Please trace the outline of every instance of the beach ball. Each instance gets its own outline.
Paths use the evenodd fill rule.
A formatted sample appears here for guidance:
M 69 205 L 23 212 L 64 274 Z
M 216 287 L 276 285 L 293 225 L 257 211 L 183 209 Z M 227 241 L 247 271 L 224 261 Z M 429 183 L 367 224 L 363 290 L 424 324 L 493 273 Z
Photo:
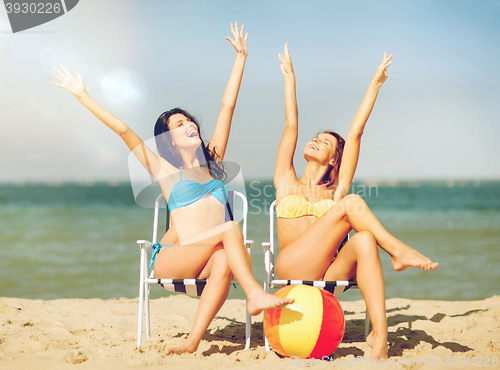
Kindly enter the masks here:
M 282 308 L 265 310 L 264 319 L 264 331 L 271 347 L 282 356 L 289 357 L 295 356 L 299 358 L 315 358 L 320 359 L 333 353 L 339 345 L 343 337 L 345 326 L 343 311 L 337 299 L 329 292 L 315 287 L 304 285 L 291 285 L 279 290 L 275 295 L 280 297 L 295 298 L 295 302 Z

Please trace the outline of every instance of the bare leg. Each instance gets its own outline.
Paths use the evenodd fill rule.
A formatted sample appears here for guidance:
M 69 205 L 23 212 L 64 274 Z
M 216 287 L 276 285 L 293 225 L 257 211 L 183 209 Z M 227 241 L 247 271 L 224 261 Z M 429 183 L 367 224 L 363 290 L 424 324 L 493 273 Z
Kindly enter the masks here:
M 357 232 L 362 231 L 370 231 L 376 239 L 379 246 L 387 252 L 392 258 L 393 267 L 397 271 L 401 271 L 411 266 L 426 270 L 438 268 L 439 264 L 432 261 L 390 234 L 382 225 L 374 215 L 361 197 L 357 195 L 351 194 L 344 198 L 333 207 L 331 208 L 329 213 L 334 213 L 333 219 L 341 217 L 346 222 Z
M 159 278 L 194 278 L 198 276 L 204 266 L 214 252 L 214 247 L 222 244 L 230 270 L 234 274 L 245 293 L 248 299 L 248 311 L 250 315 L 257 315 L 264 310 L 272 308 L 283 307 L 288 304 L 293 303 L 293 299 L 280 298 L 266 292 L 253 277 L 250 257 L 244 245 L 240 225 L 233 221 L 220 225 L 220 232 L 210 232 L 211 236 L 201 241 L 198 239 L 196 243 L 190 244 L 184 242 L 182 246 L 178 243 L 162 249 L 155 259 L 155 275 Z
M 331 208 L 295 240 L 280 251 L 275 265 L 279 276 L 284 279 L 288 278 L 297 278 L 289 274 L 299 272 L 303 275 L 302 279 L 314 280 L 322 277 L 342 240 L 352 228 L 357 232 L 370 231 L 376 239 L 378 245 L 392 257 L 393 268 L 397 271 L 401 271 L 412 265 L 425 270 L 438 268 L 438 264 L 432 261 L 393 236 L 387 231 L 373 214 L 361 197 L 352 194 L 345 197 Z
M 396 270 L 405 270 L 409 265 L 425 269 L 432 269 L 437 268 L 438 264 L 431 261 L 387 232 L 369 209 L 365 202 L 358 195 L 349 195 L 338 202 L 297 238 L 280 250 L 275 266 L 277 274 L 281 279 L 326 280 L 348 279 L 356 277 L 366 302 L 368 311 L 374 323 L 374 328 L 366 340 L 373 345 L 372 358 L 378 358 L 387 356 L 387 324 L 385 316 L 385 296 L 382 272 L 378 255 L 375 251 L 373 240 L 392 256 L 393 266 Z M 353 237 L 339 253 L 338 257 L 331 263 L 340 243 L 353 227 L 358 233 Z
M 239 224 L 233 221 L 233 227 L 223 233 L 222 239 L 229 267 L 236 277 L 239 283 L 242 287 L 248 299 L 248 303 L 247 308 L 250 315 L 257 315 L 261 312 L 266 309 L 282 307 L 294 302 L 294 299 L 280 298 L 266 292 L 262 288 L 253 276 L 251 264 L 251 259 L 242 241 L 243 237 Z
M 388 330 L 386 317 L 385 296 L 385 292 L 382 269 L 378 252 L 378 247 L 374 237 L 369 231 L 361 231 L 353 236 L 339 253 L 337 257 L 325 273 L 324 279 L 329 281 L 334 280 L 347 280 L 356 279 L 360 290 L 366 303 L 367 310 L 371 319 L 373 328 L 372 332 L 368 335 L 367 342 L 373 347 L 371 358 L 376 359 L 387 358 L 387 342 Z
M 201 296 L 198 308 L 191 331 L 181 346 L 175 347 L 170 347 L 165 350 L 166 354 L 174 353 L 179 354 L 186 352 L 195 352 L 202 338 L 211 322 L 224 303 L 228 295 L 233 275 L 229 269 L 224 250 L 218 248 L 210 258 L 207 264 L 198 277 L 201 279 L 209 278 Z
M 248 300 L 248 310 L 251 315 L 256 315 L 265 309 L 280 307 L 293 303 L 294 299 L 285 299 L 266 293 L 253 277 L 250 257 L 243 243 L 243 237 L 239 224 L 231 222 L 230 226 L 226 223 L 221 233 L 212 233 L 211 237 L 195 244 L 181 245 L 177 244 L 162 249 L 155 259 L 155 275 L 159 278 L 210 278 L 202 294 L 192 330 L 182 345 L 178 347 L 166 348 L 166 354 L 173 353 L 195 352 L 200 341 L 210 323 L 223 304 L 227 296 L 234 271 L 239 283 L 246 293 Z

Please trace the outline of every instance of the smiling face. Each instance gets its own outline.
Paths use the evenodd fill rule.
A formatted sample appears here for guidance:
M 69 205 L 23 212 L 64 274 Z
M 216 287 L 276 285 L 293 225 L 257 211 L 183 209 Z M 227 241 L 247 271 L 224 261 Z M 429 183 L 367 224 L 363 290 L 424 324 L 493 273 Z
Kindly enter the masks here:
M 306 161 L 313 160 L 318 162 L 323 165 L 328 165 L 333 166 L 334 162 L 334 157 L 337 144 L 337 139 L 333 136 L 329 134 L 323 133 L 318 135 L 306 144 L 306 146 L 303 155 Z
M 201 143 L 201 139 L 199 133 L 199 129 L 197 125 L 188 117 L 180 113 L 177 113 L 170 116 L 167 123 L 172 140 L 172 144 L 180 149 L 188 148 L 193 146 L 198 147 Z

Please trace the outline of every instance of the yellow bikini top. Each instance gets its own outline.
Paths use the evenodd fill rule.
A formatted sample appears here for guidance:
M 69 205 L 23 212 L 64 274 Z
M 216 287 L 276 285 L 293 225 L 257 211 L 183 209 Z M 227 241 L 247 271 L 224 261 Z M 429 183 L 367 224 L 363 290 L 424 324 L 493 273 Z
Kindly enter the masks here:
M 323 199 L 315 203 L 311 203 L 303 197 L 296 195 L 290 195 L 283 198 L 276 208 L 276 212 L 278 217 L 283 218 L 295 218 L 312 215 L 318 217 L 320 217 L 336 203 L 331 199 Z

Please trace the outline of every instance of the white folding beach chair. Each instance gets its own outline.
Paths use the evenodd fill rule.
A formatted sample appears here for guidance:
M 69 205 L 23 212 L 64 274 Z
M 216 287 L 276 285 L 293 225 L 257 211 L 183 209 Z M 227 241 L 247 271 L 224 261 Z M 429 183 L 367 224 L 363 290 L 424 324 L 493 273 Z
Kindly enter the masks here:
M 274 236 L 274 217 L 276 201 L 273 201 L 269 208 L 270 220 L 270 242 L 263 242 L 262 245 L 264 252 L 265 273 L 264 286 L 264 290 L 270 293 L 270 289 L 279 289 L 288 285 L 307 285 L 326 290 L 336 296 L 346 291 L 351 288 L 358 288 L 357 281 L 315 281 L 293 280 L 283 280 L 275 279 L 275 273 L 274 269 L 275 259 Z M 370 322 L 368 311 L 366 311 L 365 326 L 365 339 L 368 335 Z M 267 338 L 264 333 L 265 347 L 268 352 L 270 348 Z M 338 250 L 340 250 L 349 238 L 349 234 L 344 240 Z
M 149 296 L 151 284 L 158 284 L 168 290 L 175 292 L 185 293 L 192 296 L 200 296 L 208 280 L 208 279 L 155 279 L 153 269 L 149 270 L 149 263 L 148 250 L 152 250 L 152 246 L 157 242 L 158 219 L 160 203 L 164 197 L 161 193 L 155 200 L 154 219 L 153 234 L 152 241 L 140 240 L 137 241 L 140 247 L 140 276 L 139 299 L 138 328 L 138 332 L 137 345 L 140 346 L 142 341 L 142 333 L 143 317 L 145 313 L 146 334 L 148 338 L 151 338 L 150 331 L 150 313 Z M 233 220 L 234 202 L 236 196 L 240 198 L 243 202 L 242 214 L 243 222 L 242 229 L 244 237 L 245 245 L 250 255 L 254 240 L 246 240 L 247 232 L 247 223 L 248 203 L 246 198 L 242 193 L 235 191 L 229 191 L 226 209 L 226 221 Z M 251 318 L 247 309 L 246 316 L 246 335 L 245 350 L 250 348 L 251 326 Z M 169 213 L 167 208 L 167 229 L 169 224 Z M 238 284 L 237 280 L 233 278 L 233 283 Z

